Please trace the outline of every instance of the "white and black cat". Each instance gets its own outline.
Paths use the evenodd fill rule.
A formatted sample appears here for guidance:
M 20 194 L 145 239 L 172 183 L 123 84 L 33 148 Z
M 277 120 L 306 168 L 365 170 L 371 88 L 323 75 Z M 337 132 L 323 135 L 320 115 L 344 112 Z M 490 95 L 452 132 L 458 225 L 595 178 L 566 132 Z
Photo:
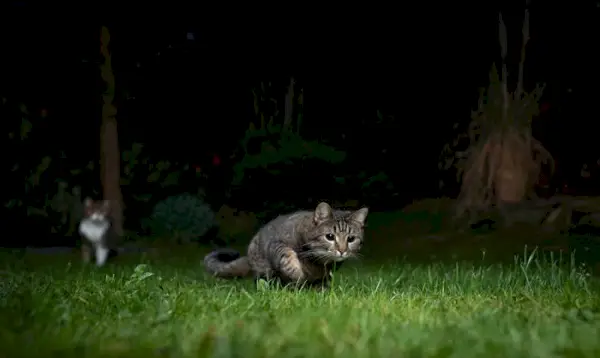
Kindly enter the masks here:
M 94 201 L 90 198 L 86 198 L 84 202 L 84 214 L 79 226 L 79 232 L 82 237 L 82 255 L 84 262 L 89 263 L 93 254 L 95 258 L 97 266 L 103 266 L 109 257 L 116 255 L 116 250 L 117 236 L 112 224 L 110 216 L 110 204 L 108 200 Z

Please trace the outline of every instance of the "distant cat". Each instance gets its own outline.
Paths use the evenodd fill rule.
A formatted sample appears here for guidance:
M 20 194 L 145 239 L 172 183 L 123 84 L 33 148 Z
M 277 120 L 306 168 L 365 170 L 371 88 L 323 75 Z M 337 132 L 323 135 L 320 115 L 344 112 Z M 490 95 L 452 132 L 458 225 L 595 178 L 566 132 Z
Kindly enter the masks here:
M 364 241 L 364 226 L 368 211 L 367 207 L 354 211 L 334 211 L 327 203 L 321 202 L 314 211 L 301 211 L 277 217 L 260 229 L 250 242 L 246 256 L 241 257 L 238 252 L 228 249 L 219 249 L 208 254 L 203 261 L 208 272 L 218 277 L 229 278 L 253 275 L 255 279 L 278 279 L 282 283 L 303 283 L 328 287 L 333 269 L 338 267 L 347 259 L 358 255 Z
M 95 258 L 97 266 L 103 266 L 106 262 L 108 257 L 116 254 L 116 242 L 117 236 L 112 226 L 110 215 L 110 203 L 106 200 L 94 202 L 91 198 L 86 198 L 84 202 L 84 215 L 79 226 L 79 232 L 83 238 L 82 247 L 82 255 L 84 262 L 89 263 L 92 255 L 92 253 Z

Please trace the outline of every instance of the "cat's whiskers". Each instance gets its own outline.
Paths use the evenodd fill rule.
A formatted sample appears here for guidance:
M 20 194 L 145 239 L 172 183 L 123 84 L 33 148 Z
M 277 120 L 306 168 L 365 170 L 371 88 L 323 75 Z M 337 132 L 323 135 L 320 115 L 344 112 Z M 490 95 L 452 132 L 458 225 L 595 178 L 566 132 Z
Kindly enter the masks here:
M 315 250 L 303 251 L 298 256 L 302 259 L 308 259 L 312 261 L 323 262 L 335 261 L 338 258 L 332 252 L 320 249 Z

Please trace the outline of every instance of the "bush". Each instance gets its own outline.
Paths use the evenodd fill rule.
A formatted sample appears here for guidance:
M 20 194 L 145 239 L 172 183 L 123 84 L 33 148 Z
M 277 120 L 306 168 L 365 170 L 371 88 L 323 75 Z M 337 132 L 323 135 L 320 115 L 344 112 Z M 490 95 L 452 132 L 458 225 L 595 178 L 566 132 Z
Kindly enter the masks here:
M 190 194 L 183 194 L 169 197 L 162 201 L 157 203 L 150 218 L 145 221 L 144 226 L 151 231 L 152 235 L 162 238 L 166 238 L 173 239 L 180 243 L 188 243 L 201 237 L 209 232 L 215 225 L 215 215 L 210 206 L 200 199 Z
M 334 178 L 338 170 L 337 166 L 345 160 L 345 153 L 325 144 L 314 141 L 306 140 L 296 133 L 282 131 L 280 127 L 273 125 L 269 125 L 264 129 L 249 129 L 241 143 L 242 154 L 240 160 L 234 165 L 232 187 L 231 204 L 241 209 L 262 213 L 260 220 L 263 215 L 268 218 L 283 211 L 294 210 L 298 207 L 303 207 L 309 204 L 308 199 L 313 198 L 314 200 L 327 199 L 336 185 Z

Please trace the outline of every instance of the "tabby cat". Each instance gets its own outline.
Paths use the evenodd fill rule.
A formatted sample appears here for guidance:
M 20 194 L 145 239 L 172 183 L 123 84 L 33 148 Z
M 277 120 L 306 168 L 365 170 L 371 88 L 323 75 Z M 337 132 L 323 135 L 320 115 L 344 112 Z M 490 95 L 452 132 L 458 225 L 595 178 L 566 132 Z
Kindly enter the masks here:
M 203 260 L 207 271 L 215 276 L 223 278 L 243 277 L 252 275 L 256 279 L 277 279 L 283 284 L 305 284 L 327 287 L 333 270 L 338 268 L 347 259 L 358 256 L 364 240 L 364 227 L 369 208 L 364 208 L 354 211 L 333 210 L 327 203 L 322 202 L 312 211 L 301 211 L 277 217 L 260 229 L 250 242 L 247 251 L 247 256 L 242 256 L 236 251 L 228 249 L 219 249 L 208 254 Z

